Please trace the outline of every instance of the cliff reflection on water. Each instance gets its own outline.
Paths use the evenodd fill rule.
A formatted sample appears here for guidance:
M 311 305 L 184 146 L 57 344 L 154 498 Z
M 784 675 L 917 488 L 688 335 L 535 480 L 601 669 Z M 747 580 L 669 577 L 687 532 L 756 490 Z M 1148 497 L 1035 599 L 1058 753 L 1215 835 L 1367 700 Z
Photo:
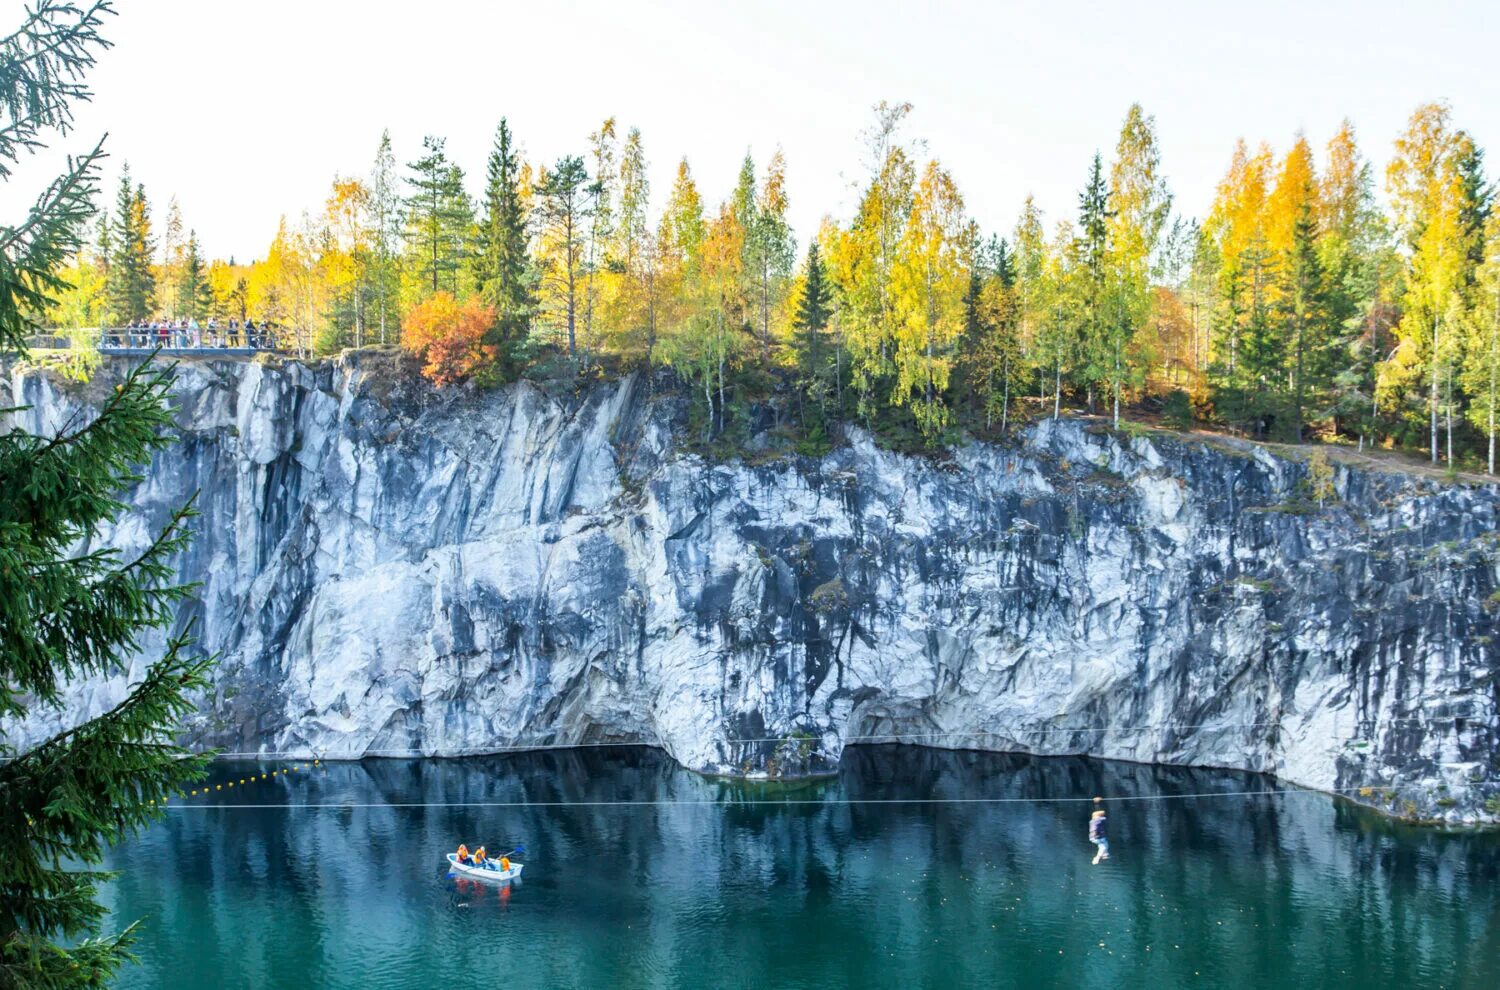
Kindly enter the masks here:
M 114 854 L 121 876 L 107 895 L 121 920 L 145 917 L 140 966 L 125 973 L 124 986 L 468 986 L 503 982 L 509 986 L 1038 986 L 1294 985 L 1339 987 L 1493 985 L 1500 970 L 1500 838 L 1483 834 L 1441 834 L 1393 824 L 1333 798 L 1294 789 L 1280 795 L 1135 799 L 1280 788 L 1267 779 L 1237 773 L 895 747 L 848 749 L 837 776 L 793 785 L 705 779 L 646 749 L 598 749 L 441 761 L 377 761 L 321 767 L 198 799 Z M 461 840 L 497 851 L 525 843 L 526 882 L 509 889 L 448 879 L 442 856 Z M 1098 794 L 1109 800 L 1113 860 L 1094 868 L 1084 833 L 1089 804 L 1071 800 Z M 240 779 L 252 764 L 219 764 L 211 780 Z M 847 803 L 944 798 L 944 803 Z

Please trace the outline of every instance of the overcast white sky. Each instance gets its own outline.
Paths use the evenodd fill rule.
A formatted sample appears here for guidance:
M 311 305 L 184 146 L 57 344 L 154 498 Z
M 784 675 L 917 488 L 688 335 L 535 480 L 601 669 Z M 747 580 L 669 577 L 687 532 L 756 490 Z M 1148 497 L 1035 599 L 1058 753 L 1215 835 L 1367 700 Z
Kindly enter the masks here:
M 476 191 L 497 118 L 506 114 L 530 158 L 545 161 L 586 149 L 586 137 L 606 115 L 641 129 L 652 168 L 653 207 L 664 200 L 677 160 L 686 153 L 709 203 L 726 196 L 747 146 L 762 163 L 779 143 L 788 158 L 793 223 L 804 239 L 824 213 L 847 214 L 862 161 L 859 137 L 878 99 L 912 102 L 909 131 L 953 169 L 972 213 L 987 230 L 1009 231 L 1025 194 L 1034 193 L 1050 219 L 1073 211 L 1093 151 L 1109 153 L 1129 102 L 1140 101 L 1157 119 L 1166 169 L 1181 212 L 1202 215 L 1238 135 L 1284 149 L 1300 127 L 1319 148 L 1346 114 L 1381 171 L 1392 140 L 1418 102 L 1443 98 L 1483 146 L 1500 139 L 1500 76 L 1491 63 L 1500 41 L 1493 4 L 1259 0 L 1256 4 L 1157 0 L 1106 3 L 720 2 L 716 0 L 542 0 L 470 2 L 123 0 L 106 31 L 115 44 L 91 76 L 97 99 L 80 111 L 73 149 L 107 129 L 111 183 L 124 160 L 146 186 L 158 221 L 171 194 L 212 255 L 261 256 L 281 216 L 319 205 L 335 173 L 366 175 L 382 128 L 389 128 L 401 163 L 415 158 L 423 134 L 442 135 Z M 37 162 L 0 191 L 0 207 L 9 221 L 47 176 Z M 19 20 L 20 2 L 0 0 L 3 31 Z

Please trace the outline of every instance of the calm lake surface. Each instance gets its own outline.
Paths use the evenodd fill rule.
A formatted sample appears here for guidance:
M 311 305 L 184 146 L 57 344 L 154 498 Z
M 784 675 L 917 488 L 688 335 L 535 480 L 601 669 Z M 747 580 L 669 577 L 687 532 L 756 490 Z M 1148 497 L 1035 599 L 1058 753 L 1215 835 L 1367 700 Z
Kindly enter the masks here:
M 1264 777 L 1095 762 L 870 746 L 847 751 L 839 777 L 797 787 L 707 780 L 645 749 L 604 749 L 445 761 L 387 761 L 328 765 L 240 786 L 237 781 L 287 764 L 217 764 L 209 784 L 236 781 L 235 789 L 191 800 L 111 857 L 122 876 L 105 893 L 118 922 L 144 918 L 139 965 L 123 972 L 124 987 L 414 987 L 1085 987 L 1496 987 L 1500 981 L 1500 836 L 1436 833 L 1399 826 L 1326 796 L 1295 790 L 1271 796 L 1137 800 L 1147 796 L 1277 788 Z M 510 887 L 450 878 L 443 855 L 463 839 L 499 852 L 524 842 L 525 879 Z M 1085 835 L 1089 805 L 1063 799 L 1107 795 L 1113 859 L 1095 867 Z M 847 803 L 849 799 L 975 798 L 1023 798 L 1015 803 Z

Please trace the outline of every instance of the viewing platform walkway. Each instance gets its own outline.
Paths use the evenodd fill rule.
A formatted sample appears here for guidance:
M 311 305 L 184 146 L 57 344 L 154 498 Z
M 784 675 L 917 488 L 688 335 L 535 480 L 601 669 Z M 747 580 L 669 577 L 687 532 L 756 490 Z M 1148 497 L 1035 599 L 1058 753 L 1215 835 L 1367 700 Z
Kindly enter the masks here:
M 282 329 L 255 329 L 248 332 L 240 328 L 175 327 L 167 328 L 121 327 L 34 335 L 28 342 L 30 347 L 38 349 L 69 349 L 80 336 L 91 343 L 101 355 L 118 356 L 208 357 L 249 358 L 261 353 L 292 354 L 296 349 L 285 345 L 284 341 L 294 339 L 291 333 Z
M 154 354 L 161 357 L 214 357 L 245 358 L 264 353 L 284 353 L 280 350 L 269 348 L 201 346 L 169 347 L 100 346 L 98 350 L 100 354 L 112 356 L 150 356 Z

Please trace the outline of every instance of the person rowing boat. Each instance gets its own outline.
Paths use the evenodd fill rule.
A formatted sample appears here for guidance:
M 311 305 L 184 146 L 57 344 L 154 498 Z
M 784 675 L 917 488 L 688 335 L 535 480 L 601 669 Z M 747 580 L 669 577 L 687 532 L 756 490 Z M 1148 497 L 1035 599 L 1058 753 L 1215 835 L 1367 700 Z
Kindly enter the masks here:
M 524 847 L 519 846 L 495 860 L 488 857 L 483 846 L 477 848 L 469 855 L 466 845 L 460 845 L 457 852 L 445 855 L 454 872 L 491 879 L 509 880 L 519 877 L 523 869 L 523 864 L 510 859 L 512 855 L 524 854 Z

